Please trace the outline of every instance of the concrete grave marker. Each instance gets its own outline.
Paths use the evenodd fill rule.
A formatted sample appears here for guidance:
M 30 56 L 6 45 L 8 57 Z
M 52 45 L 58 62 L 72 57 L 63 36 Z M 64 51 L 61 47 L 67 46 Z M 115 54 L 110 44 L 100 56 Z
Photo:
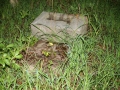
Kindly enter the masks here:
M 75 37 L 77 35 L 82 35 L 87 33 L 88 21 L 87 17 L 83 16 L 78 16 L 70 14 L 71 15 L 67 14 L 59 13 L 47 12 L 43 11 L 31 24 L 31 29 L 32 35 L 37 36 L 35 37 L 41 38 L 41 37 L 45 39 L 47 39 L 51 38 L 51 35 L 53 40 L 53 41 L 58 42 L 62 42 L 62 39 L 61 38 L 65 39 L 67 39 L 65 35 L 65 33 L 66 33 L 72 37 Z M 58 37 L 62 37 L 60 38 Z

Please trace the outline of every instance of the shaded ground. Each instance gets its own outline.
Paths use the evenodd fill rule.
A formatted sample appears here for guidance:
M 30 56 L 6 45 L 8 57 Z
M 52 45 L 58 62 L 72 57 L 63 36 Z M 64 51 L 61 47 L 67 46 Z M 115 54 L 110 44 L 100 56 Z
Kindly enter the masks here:
M 33 46 L 28 48 L 24 51 L 21 52 L 23 56 L 22 60 L 18 60 L 20 61 L 18 63 L 23 66 L 24 64 L 28 65 L 28 70 L 33 71 L 37 65 L 38 63 L 39 65 L 39 67 L 43 69 L 43 72 L 44 70 L 47 74 L 51 69 L 54 72 L 58 71 L 56 69 L 60 67 L 63 63 L 65 63 L 67 59 L 66 58 L 66 53 L 68 48 L 65 44 L 53 43 L 45 41 L 40 40 Z

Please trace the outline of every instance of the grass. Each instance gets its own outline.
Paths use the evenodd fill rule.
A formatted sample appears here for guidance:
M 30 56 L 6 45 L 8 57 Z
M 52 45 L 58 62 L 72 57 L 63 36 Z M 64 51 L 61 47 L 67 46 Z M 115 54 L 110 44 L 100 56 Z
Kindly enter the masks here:
M 117 0 L 113 1 L 113 0 L 84 0 L 56 0 L 57 1 L 51 0 L 44 1 L 32 0 L 27 0 L 25 1 L 21 0 L 18 6 L 14 8 L 8 3 L 10 2 L 5 2 L 3 6 L 1 4 L 0 17 L 0 58 L 2 62 L 0 68 L 0 90 L 119 90 L 120 84 L 120 33 L 119 28 L 120 30 L 119 22 L 120 24 L 119 11 L 119 1 Z M 67 13 L 82 14 L 87 16 L 89 20 L 89 33 L 83 36 L 79 36 L 74 39 L 71 39 L 65 43 L 69 46 L 69 50 L 67 54 L 68 60 L 67 65 L 66 62 L 63 68 L 63 73 L 60 73 L 59 76 L 54 75 L 52 72 L 48 75 L 42 71 L 42 68 L 34 71 L 34 74 L 32 74 L 24 68 L 20 68 L 15 64 L 14 60 L 15 58 L 20 59 L 20 51 L 32 45 L 36 42 L 36 38 L 30 36 L 30 24 L 43 10 L 48 11 Z

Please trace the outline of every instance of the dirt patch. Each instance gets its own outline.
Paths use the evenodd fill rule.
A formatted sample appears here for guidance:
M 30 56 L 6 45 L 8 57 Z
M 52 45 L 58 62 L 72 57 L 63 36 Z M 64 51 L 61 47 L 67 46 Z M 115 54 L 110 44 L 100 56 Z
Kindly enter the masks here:
M 16 62 L 22 66 L 25 64 L 29 65 L 28 66 L 28 70 L 33 71 L 35 68 L 38 62 L 39 62 L 39 67 L 43 69 L 43 71 L 47 73 L 48 72 L 50 71 L 48 70 L 52 70 L 53 72 L 57 72 L 55 71 L 59 69 L 56 68 L 59 68 L 62 64 L 66 62 L 67 58 L 67 55 L 66 54 L 68 49 L 67 45 L 58 43 L 52 43 L 47 41 L 39 40 L 34 46 L 30 47 L 25 50 L 21 52 L 23 56 L 22 60 L 19 60 L 19 62 Z

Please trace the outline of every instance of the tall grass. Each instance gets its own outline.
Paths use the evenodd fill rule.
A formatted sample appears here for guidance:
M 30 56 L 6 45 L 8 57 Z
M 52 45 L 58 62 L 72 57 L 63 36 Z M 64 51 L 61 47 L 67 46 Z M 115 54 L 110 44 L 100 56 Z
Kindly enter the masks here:
M 14 68 L 8 67 L 2 68 L 2 66 L 0 66 L 0 90 L 117 90 L 120 86 L 120 42 L 120 33 L 119 28 L 120 30 L 119 22 L 120 24 L 120 19 L 117 13 L 119 9 L 118 4 L 114 5 L 115 4 L 111 5 L 111 1 L 107 0 L 99 1 L 101 0 L 72 0 L 68 0 L 64 1 L 64 0 L 59 1 L 52 0 L 42 1 L 34 0 L 36 1 L 31 1 L 27 0 L 25 1 L 21 0 L 16 8 L 11 7 L 9 3 L 6 2 L 4 6 L 3 7 L 2 6 L 0 20 L 1 18 L 0 25 L 0 36 L 1 42 L 2 42 L 6 43 L 4 44 L 17 43 L 18 47 L 13 47 L 15 48 L 19 48 L 19 50 L 24 48 L 35 42 L 35 39 L 32 39 L 30 35 L 30 23 L 44 10 L 48 11 L 61 12 L 67 13 L 82 14 L 87 16 L 89 20 L 89 32 L 87 35 L 81 36 L 77 36 L 76 38 L 68 40 L 66 43 L 68 45 L 69 49 L 67 53 L 67 55 L 68 61 L 61 67 L 62 71 L 62 72 L 59 73 L 59 76 L 55 75 L 52 71 L 49 75 L 43 72 L 42 68 L 38 66 L 40 70 L 34 70 L 34 73 L 29 72 L 25 67 L 20 68 L 22 69 L 15 70 Z M 14 50 L 12 51 L 11 49 L 11 52 L 15 52 Z M 118 1 L 116 0 L 116 2 L 120 2 Z M 81 9 L 79 12 L 79 8 Z

